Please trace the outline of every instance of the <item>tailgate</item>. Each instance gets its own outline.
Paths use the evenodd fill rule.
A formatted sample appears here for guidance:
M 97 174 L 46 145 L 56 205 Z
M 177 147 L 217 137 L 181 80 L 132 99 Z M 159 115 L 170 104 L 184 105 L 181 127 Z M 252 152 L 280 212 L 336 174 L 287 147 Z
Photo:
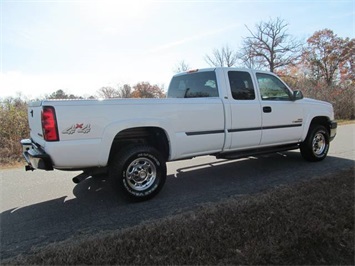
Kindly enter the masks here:
M 33 141 L 41 145 L 45 144 L 44 143 L 43 135 L 41 118 L 42 108 L 42 102 L 40 101 L 36 101 L 38 102 L 33 102 L 29 103 L 28 108 L 28 117 L 30 132 L 30 136 Z

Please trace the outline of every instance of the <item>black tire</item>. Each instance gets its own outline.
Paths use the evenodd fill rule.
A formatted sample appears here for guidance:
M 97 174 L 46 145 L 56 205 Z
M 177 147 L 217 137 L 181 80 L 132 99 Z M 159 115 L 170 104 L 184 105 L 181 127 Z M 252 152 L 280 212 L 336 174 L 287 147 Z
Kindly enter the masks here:
M 300 148 L 301 154 L 305 160 L 313 162 L 320 161 L 326 158 L 329 148 L 330 139 L 329 137 L 329 133 L 325 127 L 321 125 L 311 125 L 309 131 L 305 140 L 300 146 Z
M 166 179 L 166 162 L 158 151 L 154 148 L 150 146 L 140 145 L 131 145 L 126 147 L 121 151 L 116 154 L 110 164 L 110 172 L 109 170 L 110 177 L 116 180 L 120 190 L 126 198 L 132 201 L 142 201 L 147 200 L 155 196 L 162 188 Z

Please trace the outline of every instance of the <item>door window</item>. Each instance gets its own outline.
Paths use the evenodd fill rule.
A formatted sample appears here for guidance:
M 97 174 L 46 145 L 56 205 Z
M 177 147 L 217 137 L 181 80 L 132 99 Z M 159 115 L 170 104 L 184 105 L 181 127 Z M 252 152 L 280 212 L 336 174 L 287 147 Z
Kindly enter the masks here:
M 291 93 L 290 91 L 282 81 L 276 77 L 272 75 L 261 73 L 257 73 L 256 75 L 259 87 L 262 100 L 284 101 L 289 101 L 293 98 L 291 98 Z
M 250 74 L 248 72 L 238 71 L 229 71 L 228 74 L 230 85 L 232 96 L 234 99 L 239 100 L 254 100 L 255 98 L 255 93 L 254 88 Z

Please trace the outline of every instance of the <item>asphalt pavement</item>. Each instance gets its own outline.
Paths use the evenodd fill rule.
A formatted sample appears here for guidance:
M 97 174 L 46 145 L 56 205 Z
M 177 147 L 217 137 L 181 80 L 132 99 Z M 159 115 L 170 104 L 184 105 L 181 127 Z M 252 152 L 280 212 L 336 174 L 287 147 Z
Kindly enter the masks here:
M 294 151 L 230 161 L 224 160 L 217 160 L 213 157 L 206 156 L 193 159 L 168 163 L 168 175 L 166 183 L 161 192 L 154 198 L 148 201 L 140 203 L 129 203 L 123 200 L 117 193 L 111 182 L 104 177 L 98 178 L 90 178 L 76 185 L 72 182 L 72 178 L 80 172 L 44 171 L 25 172 L 23 168 L 16 169 L 0 170 L 0 243 L 1 259 L 7 258 L 23 252 L 28 252 L 32 247 L 44 245 L 89 233 L 94 233 L 106 230 L 113 230 L 128 227 L 152 220 L 161 218 L 197 208 L 203 204 L 220 201 L 229 197 L 262 192 L 276 187 L 330 174 L 354 166 L 355 160 L 355 124 L 338 126 L 338 134 L 332 143 L 328 156 L 323 162 L 311 163 L 304 161 L 298 151 Z

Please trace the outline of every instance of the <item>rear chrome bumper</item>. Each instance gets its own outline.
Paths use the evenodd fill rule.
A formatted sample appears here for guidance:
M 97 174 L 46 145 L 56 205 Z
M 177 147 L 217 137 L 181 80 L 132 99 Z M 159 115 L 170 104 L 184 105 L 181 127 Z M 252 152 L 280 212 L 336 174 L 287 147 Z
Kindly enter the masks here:
M 35 143 L 30 139 L 24 139 L 20 141 L 23 148 L 23 155 L 26 161 L 27 161 L 27 165 L 25 167 L 26 171 L 38 169 L 45 170 L 50 171 L 48 170 L 53 170 L 53 164 L 51 159 L 49 155 L 45 153 L 41 147 Z

